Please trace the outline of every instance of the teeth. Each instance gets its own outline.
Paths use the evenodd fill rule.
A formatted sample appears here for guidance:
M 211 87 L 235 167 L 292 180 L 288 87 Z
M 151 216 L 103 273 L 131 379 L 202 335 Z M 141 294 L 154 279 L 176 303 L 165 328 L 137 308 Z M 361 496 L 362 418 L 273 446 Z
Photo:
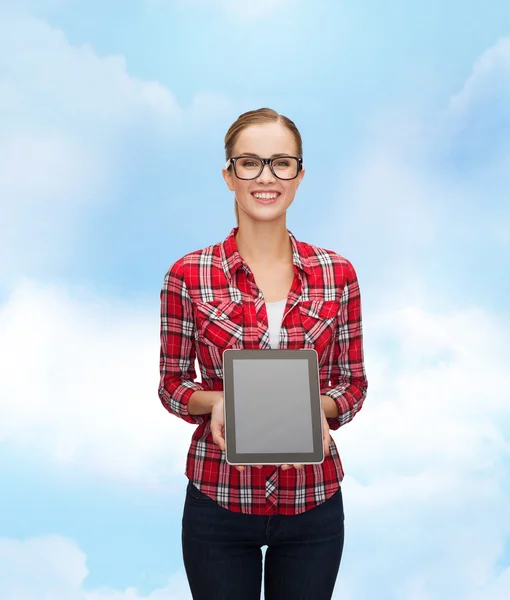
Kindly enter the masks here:
M 267 193 L 256 193 L 253 195 L 257 198 L 262 199 L 272 199 L 276 198 L 278 194 L 274 193 L 271 194 Z

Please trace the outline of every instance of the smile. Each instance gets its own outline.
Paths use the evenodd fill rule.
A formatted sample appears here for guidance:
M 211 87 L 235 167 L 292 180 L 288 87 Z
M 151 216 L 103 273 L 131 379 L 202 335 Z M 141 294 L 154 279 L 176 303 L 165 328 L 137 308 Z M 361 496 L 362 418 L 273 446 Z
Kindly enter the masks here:
M 279 192 L 269 193 L 265 193 L 253 192 L 252 194 L 255 198 L 263 200 L 269 200 L 276 199 L 280 194 Z

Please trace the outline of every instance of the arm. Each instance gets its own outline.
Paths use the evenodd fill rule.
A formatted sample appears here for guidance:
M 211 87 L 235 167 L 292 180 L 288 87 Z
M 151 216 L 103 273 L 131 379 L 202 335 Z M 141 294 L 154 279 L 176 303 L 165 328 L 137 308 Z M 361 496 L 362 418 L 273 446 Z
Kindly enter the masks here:
M 160 296 L 161 302 L 161 315 L 160 334 L 161 340 L 159 397 L 163 405 L 169 412 L 190 423 L 199 424 L 203 423 L 207 417 L 190 413 L 188 405 L 191 396 L 196 392 L 200 392 L 201 396 L 206 393 L 201 384 L 193 381 L 196 376 L 194 363 L 196 354 L 195 349 L 194 333 L 195 329 L 193 315 L 192 301 L 187 290 L 181 261 L 176 261 L 166 274 Z
M 323 395 L 321 393 L 321 405 L 326 417 L 329 419 L 336 419 L 339 414 L 339 409 L 337 404 L 335 400 L 329 396 Z
M 223 392 L 209 391 L 195 391 L 190 397 L 188 403 L 188 413 L 191 415 L 200 415 L 211 414 L 215 405 L 223 401 Z
M 362 329 L 361 304 L 359 287 L 356 273 L 351 263 L 345 286 L 340 301 L 340 307 L 331 374 L 331 379 L 328 385 L 321 390 L 322 405 L 327 417 L 331 430 L 335 430 L 352 420 L 356 413 L 361 409 L 367 393 L 368 384 L 365 372 Z M 336 415 L 332 400 L 336 406 Z

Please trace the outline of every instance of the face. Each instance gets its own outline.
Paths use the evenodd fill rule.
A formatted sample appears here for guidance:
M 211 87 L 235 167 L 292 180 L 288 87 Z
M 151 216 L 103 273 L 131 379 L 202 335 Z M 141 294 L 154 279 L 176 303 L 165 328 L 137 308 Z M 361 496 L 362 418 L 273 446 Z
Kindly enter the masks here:
M 258 221 L 272 221 L 283 215 L 293 201 L 298 187 L 304 175 L 304 170 L 300 171 L 297 178 L 290 180 L 282 180 L 274 176 L 270 169 L 269 165 L 265 165 L 263 171 L 255 180 L 241 180 L 236 177 L 232 168 L 228 170 L 224 169 L 222 173 L 229 189 L 234 192 L 239 209 L 240 219 L 247 218 Z M 239 133 L 232 156 L 238 156 L 248 154 L 253 154 L 262 158 L 269 158 L 275 155 L 286 154 L 292 156 L 298 156 L 296 143 L 292 134 L 288 128 L 279 123 L 265 123 L 248 127 Z M 268 193 L 271 197 L 267 198 Z

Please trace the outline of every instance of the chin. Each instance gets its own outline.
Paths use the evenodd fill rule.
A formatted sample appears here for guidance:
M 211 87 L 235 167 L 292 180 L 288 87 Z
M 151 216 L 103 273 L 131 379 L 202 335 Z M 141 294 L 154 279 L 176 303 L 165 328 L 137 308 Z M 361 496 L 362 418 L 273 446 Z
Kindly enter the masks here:
M 240 206 L 240 210 L 251 220 L 268 222 L 279 218 L 286 213 L 288 206 L 283 206 L 278 203 L 272 205 L 264 206 L 258 205 L 254 206 L 250 203 L 249 207 Z
M 283 210 L 279 209 L 274 209 L 272 210 L 264 210 L 246 211 L 245 213 L 248 218 L 253 221 L 268 222 L 274 221 L 282 216 L 286 214 L 286 209 Z

